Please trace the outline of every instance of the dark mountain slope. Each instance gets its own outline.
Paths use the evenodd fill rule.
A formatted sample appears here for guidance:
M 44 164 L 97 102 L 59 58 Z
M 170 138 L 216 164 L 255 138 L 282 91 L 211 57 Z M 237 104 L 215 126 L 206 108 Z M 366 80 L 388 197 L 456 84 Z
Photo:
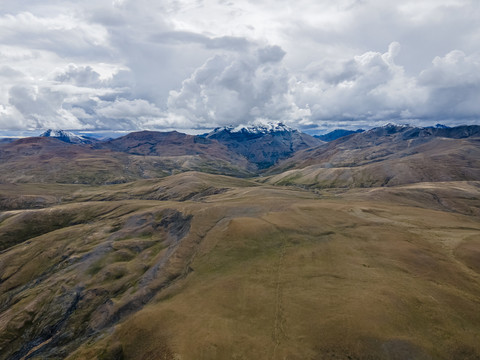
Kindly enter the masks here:
M 223 145 L 216 141 L 202 137 L 184 134 L 176 131 L 168 132 L 143 131 L 139 132 L 134 132 L 122 137 L 115 139 L 96 145 L 97 148 L 106 148 L 114 151 L 123 152 L 135 155 L 152 156 L 173 156 L 196 155 L 202 155 L 225 160 L 232 160 L 232 162 L 241 162 L 246 163 L 245 159 L 235 153 L 230 151 Z
M 259 169 L 264 169 L 276 164 L 279 160 L 287 158 L 294 154 L 297 151 L 322 144 L 323 142 L 311 136 L 292 129 L 281 123 L 271 124 L 234 128 L 230 127 L 222 128 L 217 128 L 206 136 L 207 139 L 214 139 L 225 145 L 231 150 L 246 157 L 251 162 L 257 165 Z
M 314 137 L 327 142 L 335 140 L 342 137 L 357 133 L 360 133 L 364 131 L 363 129 L 359 129 L 355 131 L 342 129 L 336 129 L 326 134 L 320 135 L 314 135 Z

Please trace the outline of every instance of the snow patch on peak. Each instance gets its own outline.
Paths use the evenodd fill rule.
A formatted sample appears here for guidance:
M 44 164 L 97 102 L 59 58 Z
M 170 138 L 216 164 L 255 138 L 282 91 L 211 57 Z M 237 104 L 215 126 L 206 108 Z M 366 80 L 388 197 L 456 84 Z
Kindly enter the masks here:
M 402 124 L 386 123 L 385 125 L 377 127 L 372 128 L 365 133 L 376 133 L 380 131 L 384 131 L 393 132 L 402 131 L 412 127 L 408 124 Z
M 48 129 L 48 130 L 41 134 L 40 136 L 43 137 L 61 137 L 76 138 L 80 138 L 82 137 L 70 132 L 62 130 L 56 130 Z
M 401 129 L 408 128 L 411 126 L 408 124 L 402 124 L 388 123 L 380 127 L 385 128 L 394 128 Z
M 239 133 L 262 134 L 266 134 L 276 132 L 291 132 L 296 131 L 281 122 L 257 122 L 246 125 L 239 125 L 235 127 L 233 126 L 228 126 L 221 128 L 216 128 L 213 132 L 226 131 L 232 133 Z
M 71 132 L 62 130 L 56 130 L 48 129 L 48 130 L 41 134 L 40 137 L 49 137 L 58 139 L 65 142 L 77 144 L 82 143 L 90 143 L 89 139 L 82 136 L 77 135 Z

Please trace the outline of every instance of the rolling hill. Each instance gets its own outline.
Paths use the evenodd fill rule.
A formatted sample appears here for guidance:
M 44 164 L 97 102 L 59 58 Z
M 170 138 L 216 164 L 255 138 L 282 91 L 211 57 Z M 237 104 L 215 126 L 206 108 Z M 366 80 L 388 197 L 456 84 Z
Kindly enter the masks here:
M 220 148 L 209 147 L 210 154 L 205 151 L 191 151 L 187 147 L 183 152 L 171 150 L 162 152 L 157 144 L 158 152 L 151 154 L 140 154 L 139 150 L 135 151 L 124 148 L 124 152 L 118 149 L 109 150 L 110 143 L 100 146 L 98 142 L 95 146 L 69 143 L 50 137 L 34 137 L 21 139 L 7 144 L 0 145 L 0 183 L 71 183 L 90 184 L 98 184 L 121 183 L 144 178 L 152 178 L 163 177 L 174 173 L 194 170 L 245 177 L 251 175 L 247 161 L 235 154 L 228 154 L 227 149 L 218 144 Z M 225 160 L 228 155 L 232 156 L 235 163 Z M 119 147 L 119 142 L 123 139 L 117 139 L 115 146 Z M 164 143 L 165 148 L 174 147 Z
M 403 126 L 389 125 L 364 132 L 347 136 L 317 147 L 304 150 L 268 170 L 267 175 L 275 174 L 264 179 L 272 184 L 296 185 L 320 188 L 337 187 L 358 187 L 389 186 L 421 182 L 478 180 L 480 176 L 480 126 L 468 126 L 452 128 L 418 128 Z
M 433 183 L 414 186 L 337 191 L 313 192 L 259 184 L 252 181 L 200 173 L 183 173 L 168 178 L 97 187 L 70 185 L 68 189 L 46 184 L 40 190 L 28 184 L 18 185 L 13 193 L 10 185 L 0 185 L 0 192 L 24 198 L 44 194 L 57 199 L 41 208 L 29 209 L 20 201 L 1 213 L 0 228 L 3 249 L 0 254 L 0 359 L 90 358 L 109 359 L 250 359 L 254 358 L 277 359 L 476 359 L 480 354 L 479 342 L 480 252 L 480 182 Z

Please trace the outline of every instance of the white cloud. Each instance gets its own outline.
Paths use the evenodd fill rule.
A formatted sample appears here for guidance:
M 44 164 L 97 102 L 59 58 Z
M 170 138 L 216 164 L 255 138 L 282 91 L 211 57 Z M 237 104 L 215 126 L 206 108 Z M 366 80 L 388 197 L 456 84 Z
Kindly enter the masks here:
M 478 122 L 480 117 L 480 53 L 474 54 L 468 56 L 460 50 L 455 50 L 442 57 L 436 57 L 433 61 L 431 67 L 425 70 L 420 74 L 419 79 L 420 84 L 429 89 L 429 95 L 427 100 L 422 107 L 424 117 L 432 117 L 454 121 L 458 118 L 466 119 Z
M 360 125 L 364 127 L 390 121 L 426 124 L 442 121 L 452 124 L 477 121 L 480 117 L 479 99 L 480 3 L 475 0 L 376 1 L 344 0 L 335 1 L 287 0 L 238 1 L 196 0 L 155 1 L 151 0 L 125 0 L 43 1 L 4 1 L 0 14 L 0 129 L 53 127 L 119 129 L 165 128 L 196 129 L 232 123 L 237 124 L 260 119 L 281 120 L 305 129 Z
M 425 98 L 425 90 L 417 86 L 416 79 L 406 75 L 403 68 L 395 63 L 395 58 L 400 50 L 400 44 L 393 42 L 386 53 L 368 52 L 354 57 L 341 63 L 333 64 L 327 62 L 319 63 L 316 68 L 310 68 L 308 72 L 295 83 L 295 102 L 301 107 L 309 106 L 313 119 L 323 126 L 339 121 L 368 122 L 374 123 L 388 119 L 402 120 L 407 110 L 413 108 Z
M 101 86 L 100 74 L 93 70 L 92 66 L 78 66 L 74 64 L 70 64 L 67 70 L 60 73 L 55 77 L 55 81 L 62 83 L 71 83 L 80 86 L 85 86 L 96 87 Z
M 246 123 L 257 119 L 264 118 L 288 121 L 294 113 L 298 115 L 298 108 L 291 101 L 289 97 L 289 74 L 280 62 L 285 54 L 282 49 L 276 46 L 269 46 L 260 48 L 245 54 L 215 56 L 200 67 L 187 79 L 183 82 L 182 87 L 179 91 L 171 91 L 168 103 L 168 108 L 170 112 L 182 115 L 185 119 L 190 119 L 200 126 L 210 126 Z
M 70 15 L 61 14 L 54 17 L 39 17 L 29 12 L 22 12 L 15 15 L 7 14 L 0 18 L 0 42 L 4 44 L 26 47 L 30 49 L 35 49 L 48 50 L 54 52 L 59 55 L 70 55 L 83 56 L 83 52 L 87 51 L 88 57 L 93 57 L 99 52 L 101 53 L 107 50 L 103 48 L 108 46 L 108 33 L 103 26 L 89 23 L 83 20 Z
M 111 102 L 103 102 L 98 109 L 97 114 L 102 116 L 108 119 L 108 118 L 117 120 L 122 119 L 128 119 L 133 121 L 139 117 L 151 117 L 160 116 L 162 112 L 152 104 L 147 101 L 141 99 L 129 100 L 121 98 Z

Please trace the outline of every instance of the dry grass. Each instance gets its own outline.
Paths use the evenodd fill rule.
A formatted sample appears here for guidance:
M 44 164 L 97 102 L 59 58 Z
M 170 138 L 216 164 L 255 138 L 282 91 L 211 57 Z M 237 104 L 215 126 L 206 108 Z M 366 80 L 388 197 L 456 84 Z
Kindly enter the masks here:
M 83 214 L 88 206 L 94 220 L 64 227 L 28 240 L 1 253 L 0 316 L 2 359 L 23 345 L 17 338 L 49 340 L 38 324 L 59 328 L 50 335 L 51 340 L 36 357 L 120 359 L 476 359 L 480 357 L 479 333 L 480 325 L 480 270 L 477 256 L 480 251 L 480 223 L 476 214 L 477 202 L 465 199 L 479 198 L 479 187 L 468 183 L 430 184 L 399 188 L 316 193 L 262 185 L 209 175 L 183 174 L 175 178 L 98 188 L 82 189 L 71 196 L 71 203 L 55 207 L 56 211 L 69 208 Z M 140 200 L 149 194 L 162 192 L 177 200 L 206 186 L 225 190 L 184 201 Z M 82 296 L 70 317 L 64 321 L 61 315 L 71 304 L 76 290 Z M 190 215 L 189 232 L 176 243 L 172 237 Z M 418 196 L 420 188 L 443 199 L 443 205 Z M 94 202 L 89 199 L 117 199 L 129 193 L 130 199 Z M 173 225 L 158 226 L 165 218 L 176 219 Z M 2 222 L 0 230 L 9 224 Z

